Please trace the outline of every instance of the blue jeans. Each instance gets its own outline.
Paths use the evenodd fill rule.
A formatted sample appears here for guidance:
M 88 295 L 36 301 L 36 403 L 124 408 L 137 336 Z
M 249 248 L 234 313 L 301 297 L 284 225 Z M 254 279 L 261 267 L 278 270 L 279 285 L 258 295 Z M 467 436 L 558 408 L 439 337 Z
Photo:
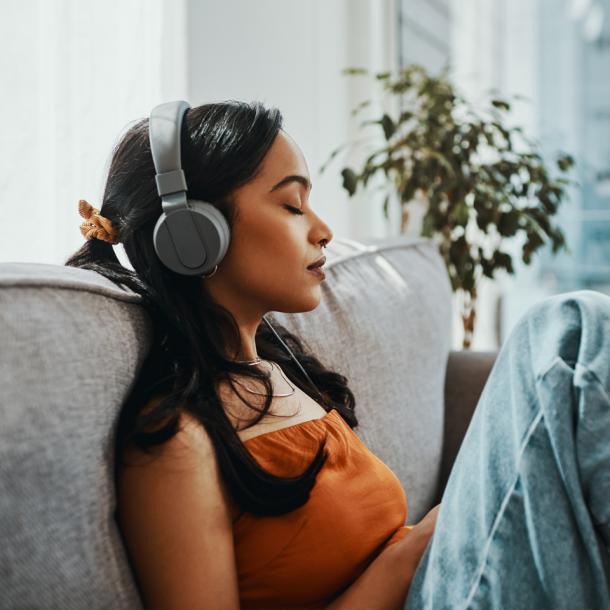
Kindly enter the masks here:
M 610 608 L 610 296 L 589 290 L 580 290 L 547 297 L 527 310 L 503 344 L 483 390 L 444 491 L 434 533 L 417 568 L 403 610 L 482 609 L 523 610 L 593 610 Z

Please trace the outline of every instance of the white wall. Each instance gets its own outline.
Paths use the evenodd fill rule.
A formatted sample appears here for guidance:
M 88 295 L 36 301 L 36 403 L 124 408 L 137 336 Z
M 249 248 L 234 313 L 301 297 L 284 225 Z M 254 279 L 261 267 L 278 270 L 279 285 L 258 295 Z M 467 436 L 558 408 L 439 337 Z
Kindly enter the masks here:
M 0 97 L 0 111 L 5 120 L 0 146 L 2 201 L 0 205 L 0 260 L 60 264 L 84 242 L 79 229 L 78 199 L 84 198 L 99 209 L 103 190 L 104 175 L 111 151 L 120 134 L 130 121 L 147 115 L 153 105 L 163 99 L 184 96 L 186 91 L 184 31 L 185 17 L 183 0 L 134 2 L 115 0 L 81 2 L 66 0 L 4 0 L 0 9 L 0 80 L 3 84 L 3 93 Z
M 447 65 L 452 51 L 450 37 L 452 17 L 450 6 L 450 0 L 400 0 L 400 28 L 401 32 L 400 51 L 401 63 L 405 65 L 411 63 L 420 64 L 433 73 L 437 73 Z
M 394 36 L 394 1 L 356 0 L 258 0 L 254 2 L 239 0 L 188 0 L 188 74 L 190 103 L 194 105 L 226 99 L 257 100 L 279 108 L 284 115 L 286 131 L 292 135 L 303 151 L 308 164 L 313 184 L 311 203 L 331 226 L 335 235 L 356 239 L 394 234 L 392 225 L 386 227 L 381 210 L 382 197 L 372 201 L 370 195 L 350 198 L 342 187 L 340 172 L 351 157 L 338 156 L 321 176 L 318 170 L 337 146 L 361 136 L 355 132 L 356 121 L 350 118 L 350 109 L 370 94 L 365 80 L 341 75 L 342 68 L 357 66 L 380 71 L 394 67 L 396 59 Z M 360 154 L 351 159 L 362 159 Z

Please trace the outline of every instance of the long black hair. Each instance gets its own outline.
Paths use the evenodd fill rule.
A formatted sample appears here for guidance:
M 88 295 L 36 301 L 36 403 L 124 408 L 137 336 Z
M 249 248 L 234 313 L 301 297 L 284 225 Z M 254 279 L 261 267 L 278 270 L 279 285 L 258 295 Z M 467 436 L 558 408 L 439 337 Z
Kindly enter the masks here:
M 280 515 L 304 505 L 327 456 L 324 439 L 307 469 L 299 476 L 288 478 L 275 476 L 263 469 L 247 451 L 226 414 L 217 391 L 217 382 L 227 381 L 234 389 L 232 373 L 262 381 L 267 395 L 261 411 L 249 403 L 255 414 L 249 425 L 259 423 L 272 405 L 272 386 L 267 373 L 228 358 L 240 348 L 239 328 L 232 314 L 211 299 L 198 276 L 182 276 L 166 268 L 157 257 L 153 245 L 153 229 L 163 209 L 155 184 L 155 170 L 149 143 L 148 117 L 135 123 L 122 136 L 113 151 L 99 213 L 112 220 L 133 270 L 122 266 L 110 243 L 92 238 L 67 260 L 65 265 L 93 270 L 141 295 L 143 305 L 152 320 L 153 344 L 121 409 L 116 431 L 115 462 L 117 470 L 122 464 L 123 451 L 131 442 L 145 452 L 175 436 L 180 426 L 180 412 L 187 411 L 204 427 L 214 446 L 222 478 L 231 497 L 241 510 L 258 515 Z M 262 161 L 282 126 L 282 113 L 259 102 L 247 103 L 233 100 L 190 108 L 183 119 L 181 134 L 181 156 L 190 198 L 210 202 L 222 212 L 232 230 L 237 215 L 231 194 L 258 174 Z M 321 394 L 313 388 L 264 322 L 255 331 L 258 356 L 279 364 L 290 380 L 328 411 L 334 408 L 353 429 L 357 424 L 354 395 L 348 387 L 346 377 L 327 369 L 304 345 L 302 340 L 277 323 L 273 326 L 294 353 Z

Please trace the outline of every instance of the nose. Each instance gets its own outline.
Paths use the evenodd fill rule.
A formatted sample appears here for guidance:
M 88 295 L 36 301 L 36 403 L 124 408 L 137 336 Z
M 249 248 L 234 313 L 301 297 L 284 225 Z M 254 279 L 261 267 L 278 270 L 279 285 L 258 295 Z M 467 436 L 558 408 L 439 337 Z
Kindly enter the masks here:
M 319 244 L 323 249 L 333 239 L 333 233 L 330 227 L 319 215 L 312 211 L 311 221 L 309 235 L 311 244 Z
M 330 228 L 325 222 L 321 221 L 322 224 L 319 230 L 321 237 L 318 238 L 318 242 L 320 243 L 321 247 L 326 247 L 328 243 L 332 240 L 333 236 L 333 232 Z

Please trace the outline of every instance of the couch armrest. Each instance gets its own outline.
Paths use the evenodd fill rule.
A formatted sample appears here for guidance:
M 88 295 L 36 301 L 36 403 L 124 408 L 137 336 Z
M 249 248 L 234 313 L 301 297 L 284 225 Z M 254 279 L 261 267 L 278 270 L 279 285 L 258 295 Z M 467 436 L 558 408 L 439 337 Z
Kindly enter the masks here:
M 445 398 L 445 409 L 443 451 L 437 499 L 435 503 L 439 503 L 446 485 L 449 475 L 476 406 L 498 353 L 497 351 L 482 351 L 460 350 L 450 352 L 447 363 L 444 394 Z

